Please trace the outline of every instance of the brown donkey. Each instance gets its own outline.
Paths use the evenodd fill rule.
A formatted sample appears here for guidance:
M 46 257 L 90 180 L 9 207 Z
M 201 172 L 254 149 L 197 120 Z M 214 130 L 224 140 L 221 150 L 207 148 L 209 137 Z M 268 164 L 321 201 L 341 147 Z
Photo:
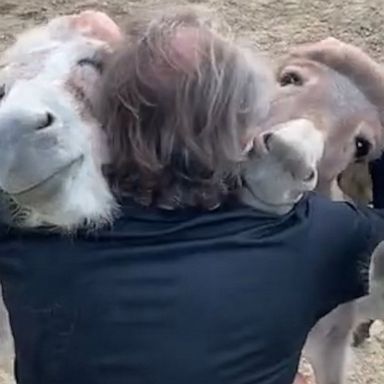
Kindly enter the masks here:
M 305 118 L 312 121 L 325 138 L 325 151 L 318 168 L 318 179 L 317 190 L 335 200 L 351 199 L 340 187 L 340 180 L 345 170 L 353 164 L 363 164 L 379 155 L 383 147 L 383 127 L 384 116 L 380 109 L 384 102 L 384 70 L 366 54 L 356 47 L 341 42 L 335 39 L 329 38 L 319 43 L 306 45 L 295 49 L 281 64 L 277 72 L 279 87 L 278 95 L 275 99 L 267 126 L 269 126 L 299 118 Z M 344 382 L 346 361 L 353 331 L 360 322 L 375 319 L 374 308 L 380 304 L 374 296 L 341 306 L 320 321 L 314 328 L 307 341 L 305 351 L 314 368 L 317 384 L 340 384 Z M 360 333 L 355 334 L 360 341 L 366 332 L 370 322 L 360 325 Z

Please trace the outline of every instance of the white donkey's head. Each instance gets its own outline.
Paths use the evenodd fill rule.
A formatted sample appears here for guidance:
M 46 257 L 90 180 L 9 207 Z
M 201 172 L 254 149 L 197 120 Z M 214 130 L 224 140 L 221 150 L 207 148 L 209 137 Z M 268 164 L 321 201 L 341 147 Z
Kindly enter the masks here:
M 10 213 L 14 224 L 29 226 L 47 225 L 70 229 L 84 223 L 99 223 L 109 219 L 113 209 L 113 199 L 108 186 L 102 174 L 102 164 L 108 160 L 100 127 L 94 118 L 89 98 L 97 86 L 104 63 L 113 43 L 119 39 L 119 29 L 105 14 L 89 11 L 73 16 L 58 17 L 45 25 L 21 35 L 13 46 L 6 51 L 0 59 L 0 188 L 4 194 L 4 207 L 6 212 Z

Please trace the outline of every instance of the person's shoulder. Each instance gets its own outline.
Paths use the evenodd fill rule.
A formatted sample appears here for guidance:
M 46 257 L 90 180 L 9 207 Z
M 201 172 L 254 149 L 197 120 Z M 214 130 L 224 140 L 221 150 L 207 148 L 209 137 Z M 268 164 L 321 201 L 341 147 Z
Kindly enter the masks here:
M 114 223 L 113 232 L 106 235 L 114 235 L 117 233 L 130 237 L 142 237 L 149 232 L 152 236 L 166 236 L 173 239 L 177 233 L 178 238 L 223 238 L 227 236 L 242 234 L 242 238 L 252 238 L 259 237 L 260 228 L 264 228 L 268 226 L 270 232 L 276 228 L 283 219 L 279 216 L 273 215 L 263 212 L 242 204 L 234 199 L 218 206 L 211 210 L 203 210 L 195 208 L 187 209 L 174 209 L 170 210 L 151 207 L 144 207 L 134 204 L 125 202 L 122 216 Z
M 343 239 L 353 245 L 353 243 L 364 244 L 371 235 L 372 231 L 371 209 L 367 207 L 363 208 L 353 202 L 347 201 L 333 201 L 316 193 L 311 193 L 306 200 L 306 207 L 308 216 L 311 223 L 312 227 L 317 228 L 318 231 L 330 234 L 335 233 L 341 239 Z
M 307 195 L 306 199 L 304 199 L 304 203 L 311 214 L 335 219 L 344 221 L 347 221 L 354 217 L 354 219 L 364 217 L 359 207 L 354 203 L 350 201 L 332 201 L 331 199 L 314 192 L 312 192 Z

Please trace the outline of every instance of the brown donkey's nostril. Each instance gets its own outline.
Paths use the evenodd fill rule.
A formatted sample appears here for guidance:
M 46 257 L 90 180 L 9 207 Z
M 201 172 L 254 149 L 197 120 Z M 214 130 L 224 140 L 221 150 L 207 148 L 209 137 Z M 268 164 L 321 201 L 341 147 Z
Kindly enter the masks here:
M 54 123 L 55 119 L 53 115 L 49 112 L 47 112 L 44 118 L 41 122 L 37 125 L 36 130 L 42 130 L 48 128 Z

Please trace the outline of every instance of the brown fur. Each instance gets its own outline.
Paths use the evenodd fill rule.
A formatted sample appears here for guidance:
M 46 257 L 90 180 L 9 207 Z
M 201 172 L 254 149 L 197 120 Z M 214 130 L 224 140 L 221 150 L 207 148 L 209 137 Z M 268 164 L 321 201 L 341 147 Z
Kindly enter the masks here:
M 334 38 L 328 38 L 314 45 L 312 44 L 303 45 L 298 47 L 292 51 L 291 57 L 305 58 L 323 64 L 349 78 L 364 94 L 369 99 L 373 105 L 378 106 L 382 124 L 384 120 L 382 108 L 384 104 L 384 72 L 383 67 L 357 46 L 345 43 Z
M 328 39 L 322 42 L 296 48 L 282 63 L 276 75 L 280 88 L 272 109 L 268 124 L 300 117 L 304 117 L 313 121 L 326 137 L 325 153 L 319 167 L 319 181 L 317 190 L 336 200 L 350 198 L 338 188 L 342 179 L 342 186 L 346 187 L 345 180 L 351 180 L 353 167 L 365 170 L 367 162 L 379 155 L 383 147 L 383 128 L 384 116 L 381 109 L 384 104 L 384 71 L 367 55 L 358 48 L 333 39 Z M 340 384 L 344 381 L 345 365 L 348 346 L 353 328 L 356 324 L 356 315 L 360 309 L 356 303 L 346 303 L 324 318 L 316 325 L 308 339 L 307 348 L 315 371 L 318 384 Z M 358 331 L 367 333 L 367 326 L 362 326 Z M 355 341 L 361 342 L 365 335 L 358 335 Z M 369 299 L 375 307 L 374 298 Z M 359 313 L 364 319 L 367 314 Z M 370 196 L 361 197 L 366 201 Z M 339 338 L 332 337 L 335 332 Z M 356 198 L 356 192 L 350 196 Z
M 324 194 L 331 196 L 338 177 L 352 164 L 356 162 L 364 162 L 378 156 L 382 147 L 383 135 L 378 108 L 371 101 L 364 88 L 357 85 L 354 77 L 350 77 L 348 71 L 342 72 L 340 68 L 336 70 L 325 64 L 303 56 L 290 56 L 281 66 L 277 76 L 281 86 L 277 97 L 273 105 L 270 118 L 268 124 L 285 121 L 295 118 L 303 117 L 312 120 L 320 130 L 326 134 L 326 146 L 325 153 L 319 167 L 319 181 L 317 189 Z M 357 146 L 359 142 L 366 146 L 368 150 L 359 153 Z M 296 82 L 295 84 L 287 83 L 287 81 Z
M 375 61 L 359 48 L 350 44 L 346 44 L 333 38 L 328 38 L 319 43 L 315 46 L 311 44 L 303 45 L 297 48 L 292 51 L 292 56 L 305 57 L 324 64 L 350 77 L 367 96 L 373 104 L 377 106 L 381 121 L 383 124 L 384 118 L 381 106 L 384 105 L 384 72 L 381 65 Z M 366 164 L 351 164 L 348 168 L 341 176 L 340 185 L 345 192 L 354 200 L 366 203 L 371 201 L 372 197 L 370 180 Z

